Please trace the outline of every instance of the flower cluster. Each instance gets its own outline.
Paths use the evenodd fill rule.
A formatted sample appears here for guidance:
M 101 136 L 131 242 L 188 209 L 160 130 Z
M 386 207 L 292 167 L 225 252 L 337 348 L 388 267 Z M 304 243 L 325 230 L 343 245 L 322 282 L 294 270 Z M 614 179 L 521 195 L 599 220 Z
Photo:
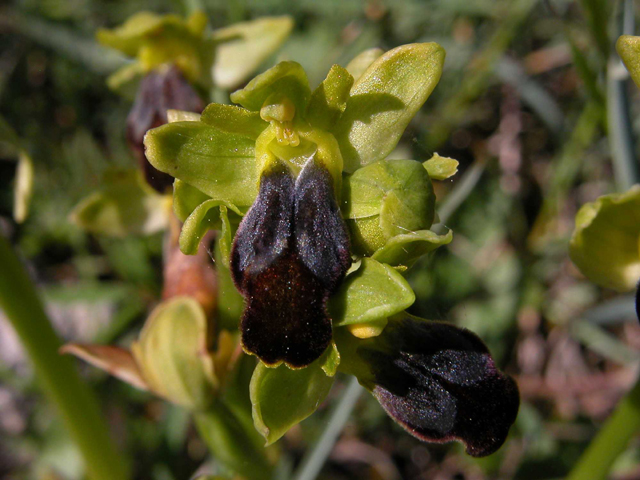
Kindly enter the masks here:
M 235 105 L 210 104 L 200 116 L 176 114 L 181 120 L 150 130 L 145 137 L 146 155 L 153 167 L 174 177 L 174 209 L 184 224 L 179 241 L 183 253 L 194 253 L 207 230 L 219 230 L 217 245 L 221 256 L 217 275 L 230 275 L 245 301 L 240 323 L 243 350 L 260 358 L 250 385 L 254 423 L 270 444 L 314 410 L 327 394 L 337 369 L 355 375 L 394 419 L 415 436 L 428 441 L 462 440 L 472 456 L 492 454 L 504 441 L 518 411 L 519 397 L 514 381 L 498 371 L 484 344 L 474 334 L 446 323 L 423 320 L 404 313 L 416 297 L 402 274 L 420 257 L 451 241 L 452 232 L 440 235 L 430 229 L 435 217 L 431 176 L 441 179 L 455 173 L 456 162 L 436 155 L 427 162 L 387 159 L 414 115 L 421 108 L 440 78 L 445 53 L 438 44 L 403 45 L 384 54 L 378 50 L 364 52 L 344 68 L 334 64 L 325 80 L 312 92 L 303 68 L 295 62 L 281 62 L 230 96 Z M 221 285 L 220 303 L 234 295 Z

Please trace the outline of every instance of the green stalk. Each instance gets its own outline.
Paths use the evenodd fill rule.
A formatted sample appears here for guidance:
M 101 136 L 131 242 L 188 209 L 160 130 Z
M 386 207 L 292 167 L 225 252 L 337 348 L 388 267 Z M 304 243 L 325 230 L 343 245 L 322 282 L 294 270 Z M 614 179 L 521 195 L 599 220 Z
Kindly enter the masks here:
M 239 474 L 251 480 L 266 480 L 271 478 L 273 473 L 273 467 L 269 462 L 266 455 L 266 451 L 262 445 L 264 440 L 255 430 L 248 431 L 230 408 L 222 400 L 217 400 L 207 411 L 194 413 L 194 420 L 198 431 L 213 457 L 226 467 Z
M 567 480 L 605 480 L 608 476 L 610 469 L 614 462 L 625 450 L 630 440 L 640 429 L 640 380 L 634 387 L 622 400 L 583 454 L 567 478 Z
M 47 397 L 56 407 L 84 459 L 88 477 L 94 480 L 125 480 L 129 478 L 128 468 L 118 453 L 110 437 L 96 398 L 93 393 L 81 379 L 74 366 L 70 357 L 61 356 L 58 352 L 61 342 L 48 319 L 32 282 L 6 239 L 0 235 L 0 306 L 15 329 L 33 365 L 37 377 Z

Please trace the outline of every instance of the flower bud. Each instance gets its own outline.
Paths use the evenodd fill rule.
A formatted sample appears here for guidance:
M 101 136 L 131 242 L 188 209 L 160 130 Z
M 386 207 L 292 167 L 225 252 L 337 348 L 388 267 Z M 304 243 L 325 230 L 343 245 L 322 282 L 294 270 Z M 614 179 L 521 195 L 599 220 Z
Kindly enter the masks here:
M 188 297 L 176 297 L 159 305 L 148 318 L 138 340 L 131 347 L 135 359 L 150 390 L 172 402 L 183 406 L 191 410 L 204 410 L 214 398 L 214 389 L 217 383 L 214 373 L 213 361 L 207 345 L 207 321 L 203 310 L 196 300 Z
M 347 220 L 352 235 L 352 245 L 355 252 L 369 256 L 384 246 L 388 240 L 395 236 L 429 228 L 433 222 L 435 211 L 435 197 L 429 175 L 421 163 L 413 160 L 382 160 L 360 169 L 345 179 L 343 190 L 343 213 Z

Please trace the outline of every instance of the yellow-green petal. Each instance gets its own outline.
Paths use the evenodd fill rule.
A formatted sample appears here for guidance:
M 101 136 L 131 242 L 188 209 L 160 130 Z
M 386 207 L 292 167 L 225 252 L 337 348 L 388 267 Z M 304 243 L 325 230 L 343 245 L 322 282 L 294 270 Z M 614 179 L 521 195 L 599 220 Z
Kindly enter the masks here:
M 624 63 L 636 85 L 640 88 L 640 36 L 623 35 L 618 38 L 616 44 L 616 49 L 620 57 Z

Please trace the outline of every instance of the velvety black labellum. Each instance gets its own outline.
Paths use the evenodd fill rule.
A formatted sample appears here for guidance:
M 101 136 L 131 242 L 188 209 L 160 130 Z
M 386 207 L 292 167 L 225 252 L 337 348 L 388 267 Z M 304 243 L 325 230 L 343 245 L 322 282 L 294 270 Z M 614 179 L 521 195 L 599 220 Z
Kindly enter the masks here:
M 126 127 L 126 135 L 129 146 L 134 153 L 144 174 L 147 181 L 153 188 L 163 194 L 173 183 L 173 177 L 156 169 L 147 160 L 144 154 L 144 136 L 148 130 L 167 123 L 167 110 L 172 109 L 201 113 L 204 108 L 204 104 L 196 92 L 190 85 L 176 66 L 171 67 L 158 71 L 151 71 L 144 76 L 140 83 L 134 104 L 127 118 Z
M 326 309 L 327 299 L 344 277 L 351 263 L 347 230 L 336 203 L 330 173 L 312 158 L 306 163 L 296 181 L 287 167 L 281 162 L 262 175 L 258 197 L 238 228 L 231 254 L 231 268 L 234 282 L 247 301 L 240 325 L 243 348 L 249 353 L 257 355 L 265 364 L 276 365 L 283 362 L 294 368 L 303 368 L 319 358 L 332 340 L 332 325 Z
M 515 420 L 519 406 L 519 395 L 516 383 L 497 369 L 486 347 L 478 337 L 469 331 L 442 322 L 420 321 L 408 317 L 395 324 L 389 324 L 384 334 L 388 349 L 362 348 L 359 353 L 371 364 L 375 379 L 374 394 L 387 413 L 410 433 L 421 440 L 433 442 L 444 442 L 459 440 L 465 443 L 468 454 L 480 457 L 493 453 L 504 443 L 510 427 Z

